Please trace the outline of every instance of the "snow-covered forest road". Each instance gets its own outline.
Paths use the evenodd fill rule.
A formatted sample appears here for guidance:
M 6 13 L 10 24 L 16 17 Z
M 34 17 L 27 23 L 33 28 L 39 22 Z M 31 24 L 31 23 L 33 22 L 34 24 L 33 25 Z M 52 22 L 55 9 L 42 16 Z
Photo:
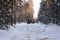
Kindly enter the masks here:
M 13 28 L 15 27 L 10 27 L 9 30 L 0 30 L 0 40 L 60 40 L 60 27 L 52 24 L 46 25 L 40 23 L 30 24 L 23 23 L 19 24 L 17 23 L 15 26 L 17 27 Z

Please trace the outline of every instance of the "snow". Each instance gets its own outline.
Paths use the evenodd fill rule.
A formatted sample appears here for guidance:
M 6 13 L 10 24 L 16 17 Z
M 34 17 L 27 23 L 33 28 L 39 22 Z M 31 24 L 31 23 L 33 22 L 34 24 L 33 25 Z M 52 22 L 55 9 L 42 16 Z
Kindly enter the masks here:
M 38 23 L 32 24 L 22 23 L 18 24 L 18 22 L 15 26 L 14 24 L 15 27 L 10 26 L 9 30 L 0 30 L 0 40 L 60 40 L 60 26 L 58 26 L 54 24 L 44 25 L 46 24 Z

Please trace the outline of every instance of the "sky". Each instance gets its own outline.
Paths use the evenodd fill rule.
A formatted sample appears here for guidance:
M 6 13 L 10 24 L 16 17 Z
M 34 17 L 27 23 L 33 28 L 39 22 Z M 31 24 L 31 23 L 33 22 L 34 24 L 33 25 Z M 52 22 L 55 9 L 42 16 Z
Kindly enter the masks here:
M 33 5 L 34 13 L 33 17 L 36 18 L 38 17 L 38 13 L 40 6 L 41 0 L 33 0 Z

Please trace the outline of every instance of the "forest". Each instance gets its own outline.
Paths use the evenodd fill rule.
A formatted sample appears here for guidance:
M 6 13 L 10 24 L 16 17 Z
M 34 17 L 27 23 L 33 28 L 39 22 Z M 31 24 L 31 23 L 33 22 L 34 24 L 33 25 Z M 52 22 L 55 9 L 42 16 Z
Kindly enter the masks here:
M 60 40 L 60 0 L 0 0 L 0 40 Z
M 38 14 L 38 18 L 36 19 L 33 18 L 34 11 L 33 6 L 33 1 L 31 0 L 25 1 L 27 0 L 0 0 L 0 30 L 1 28 L 4 29 L 4 27 L 8 28 L 8 25 L 12 25 L 13 27 L 13 24 L 24 22 L 27 22 L 28 24 L 37 22 L 41 22 L 45 24 L 53 23 L 54 24 L 60 25 L 60 0 L 42 0 L 40 4 L 42 6 L 40 6 Z
M 8 28 L 7 24 L 8 25 L 12 25 L 17 23 L 17 22 L 19 23 L 24 22 L 28 22 L 26 21 L 31 20 L 33 19 L 33 11 L 34 13 L 33 8 L 32 0 L 27 1 L 27 2 L 24 0 L 0 0 L 0 29 L 4 27 L 3 26 Z M 33 21 L 31 21 L 31 22 L 32 22 Z

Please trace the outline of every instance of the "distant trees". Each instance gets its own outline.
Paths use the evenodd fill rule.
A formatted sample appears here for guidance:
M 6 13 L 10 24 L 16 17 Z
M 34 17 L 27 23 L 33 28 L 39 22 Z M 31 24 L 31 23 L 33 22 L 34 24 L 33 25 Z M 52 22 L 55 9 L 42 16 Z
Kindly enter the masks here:
M 27 24 L 34 23 L 36 22 L 36 20 L 32 18 L 31 18 L 27 20 Z
M 18 23 L 21 22 L 27 22 L 27 21 L 29 18 L 33 18 L 33 7 L 32 0 L 28 0 L 27 2 L 24 0 L 21 2 L 17 1 L 20 3 L 21 3 L 19 7 L 19 4 L 17 8 L 19 9 L 17 9 L 18 11 L 17 10 L 16 16 Z
M 38 18 L 40 22 L 47 24 L 51 23 L 58 24 L 60 25 L 60 0 L 42 0 L 41 4 L 39 5 L 41 5 L 40 8 Z
M 28 0 L 24 5 L 25 5 L 25 14 L 24 14 L 26 19 L 24 20 L 28 21 L 28 19 L 33 18 L 33 11 L 34 13 L 33 8 L 32 0 Z

